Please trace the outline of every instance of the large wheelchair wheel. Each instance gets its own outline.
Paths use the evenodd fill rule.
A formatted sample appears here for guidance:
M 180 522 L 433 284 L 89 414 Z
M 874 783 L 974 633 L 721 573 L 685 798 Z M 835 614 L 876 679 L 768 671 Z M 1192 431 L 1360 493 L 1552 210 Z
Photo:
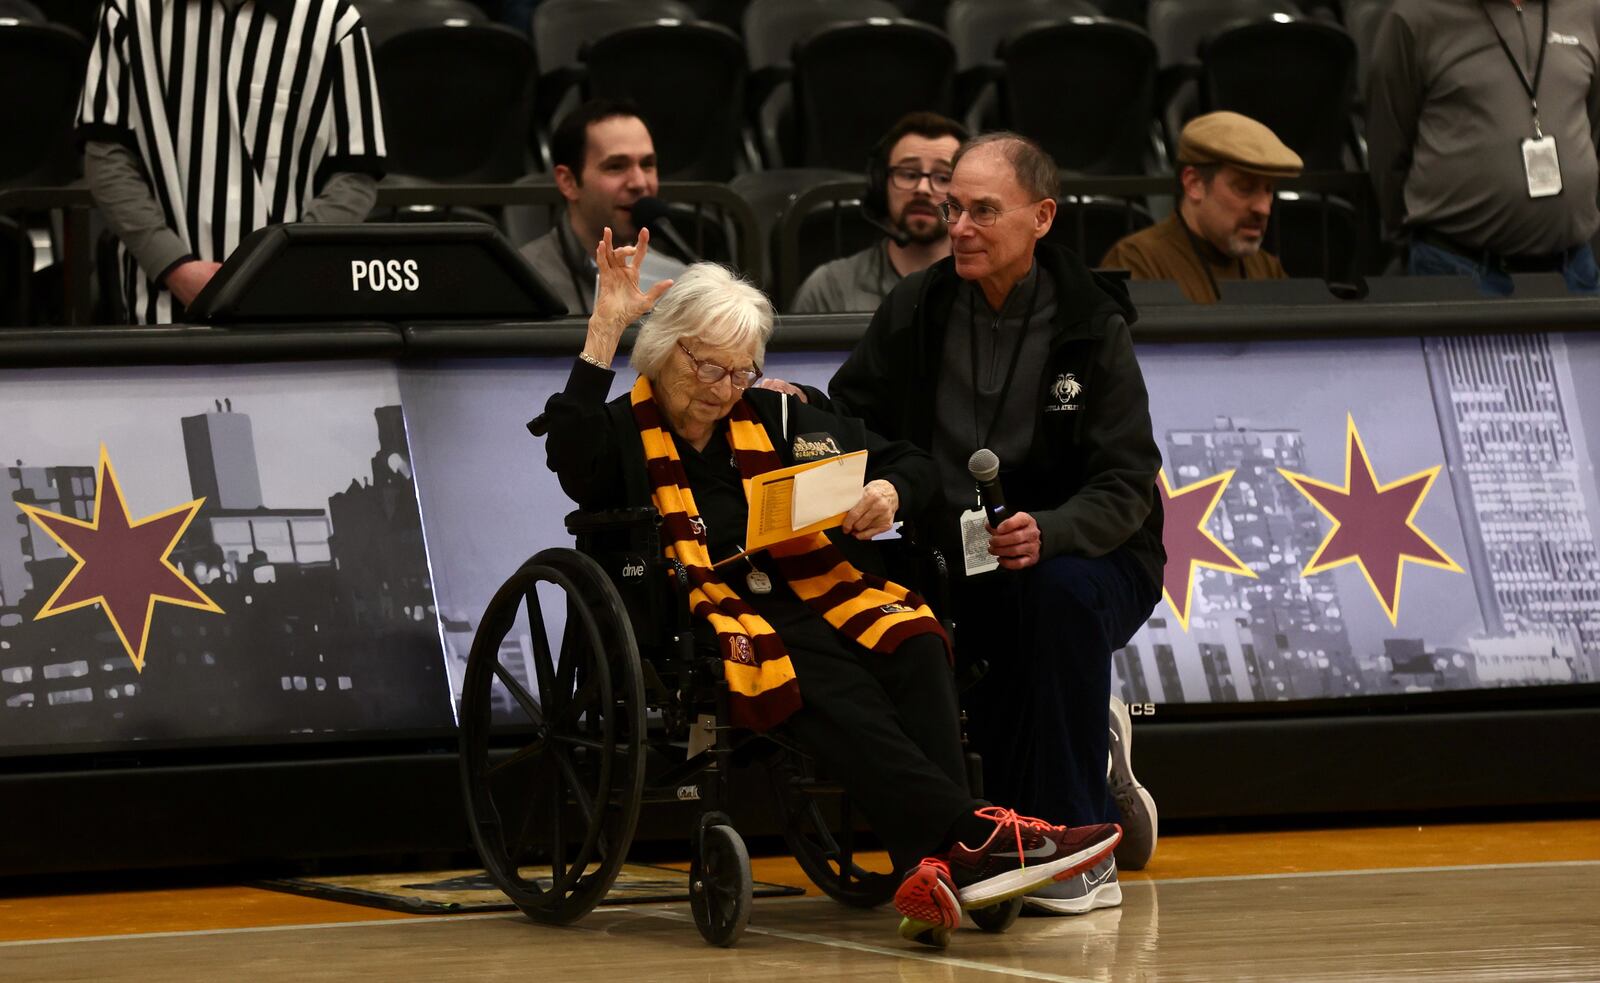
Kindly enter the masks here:
M 874 908 L 892 899 L 901 878 L 895 871 L 874 870 L 860 865 L 855 850 L 855 817 L 847 796 L 837 789 L 827 789 L 817 781 L 811 759 L 794 750 L 786 749 L 772 762 L 771 771 L 783 814 L 785 843 L 808 878 L 830 898 L 851 907 Z
M 522 912 L 538 922 L 557 924 L 575 921 L 599 904 L 615 880 L 635 832 L 643 791 L 646 716 L 640 657 L 629 618 L 611 581 L 591 558 L 568 548 L 551 548 L 536 554 L 501 587 L 489 604 L 473 642 L 463 684 L 460 731 L 461 768 L 469 822 L 477 849 L 489 875 Z M 551 647 L 546 612 L 565 610 L 565 626 L 558 645 Z M 511 637 L 525 609 L 528 635 Z

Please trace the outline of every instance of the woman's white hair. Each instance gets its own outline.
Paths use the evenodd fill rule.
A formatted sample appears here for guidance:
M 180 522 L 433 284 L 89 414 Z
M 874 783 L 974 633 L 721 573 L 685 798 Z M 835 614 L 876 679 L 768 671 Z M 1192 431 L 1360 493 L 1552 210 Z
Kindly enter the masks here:
M 642 322 L 631 352 L 631 364 L 636 371 L 654 382 L 680 342 L 692 338 L 708 348 L 749 349 L 757 369 L 764 363 L 765 347 L 773 328 L 774 311 L 771 302 L 759 289 L 722 266 L 711 263 L 696 263 L 687 268 Z

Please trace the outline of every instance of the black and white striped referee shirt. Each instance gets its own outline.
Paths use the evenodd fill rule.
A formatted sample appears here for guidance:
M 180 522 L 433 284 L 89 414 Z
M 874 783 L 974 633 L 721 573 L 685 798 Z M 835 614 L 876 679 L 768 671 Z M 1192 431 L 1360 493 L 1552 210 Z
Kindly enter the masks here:
M 245 235 L 267 225 L 297 221 L 328 174 L 359 171 L 381 177 L 385 152 L 380 108 L 366 32 L 354 5 L 344 0 L 105 0 L 81 100 L 77 127 L 82 139 L 120 142 L 137 152 L 171 229 L 183 239 L 196 259 L 224 261 Z M 133 321 L 165 324 L 173 319 L 173 297 L 150 278 L 165 271 L 142 271 L 126 247 L 118 247 L 125 303 Z

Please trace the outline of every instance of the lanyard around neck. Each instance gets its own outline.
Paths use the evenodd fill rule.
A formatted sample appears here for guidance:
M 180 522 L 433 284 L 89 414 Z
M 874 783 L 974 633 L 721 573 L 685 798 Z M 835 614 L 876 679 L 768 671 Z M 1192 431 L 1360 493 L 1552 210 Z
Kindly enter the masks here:
M 978 355 L 976 324 L 977 305 L 985 300 L 980 287 L 974 283 L 974 292 L 969 309 L 969 339 L 975 442 L 975 449 L 987 447 L 1001 416 L 1015 376 L 1029 324 L 1034 313 L 1044 272 L 1036 266 L 1034 272 L 1035 280 L 1010 359 L 1006 375 L 996 398 L 996 404 L 987 430 L 981 426 L 979 414 Z M 996 327 L 1003 321 L 1009 296 L 996 316 Z M 998 331 L 994 342 L 999 345 Z
M 1537 95 L 1545 59 L 1549 36 L 1550 0 L 1543 0 L 1543 15 L 1539 51 L 1532 80 L 1528 78 L 1504 37 L 1495 24 L 1488 6 L 1488 0 L 1480 0 L 1480 4 L 1498 43 L 1506 57 L 1510 62 L 1519 81 L 1529 97 L 1533 119 L 1535 138 L 1543 139 Z M 1519 17 L 1523 16 L 1519 7 Z

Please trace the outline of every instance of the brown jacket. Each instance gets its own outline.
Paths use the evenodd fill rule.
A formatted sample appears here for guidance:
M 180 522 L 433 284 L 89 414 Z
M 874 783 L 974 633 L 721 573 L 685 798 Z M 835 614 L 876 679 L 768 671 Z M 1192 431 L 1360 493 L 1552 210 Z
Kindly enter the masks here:
M 1206 263 L 1216 281 L 1239 279 L 1282 279 L 1287 275 L 1278 259 L 1264 250 L 1243 260 L 1227 257 L 1208 242 L 1197 237 L 1192 240 L 1182 225 L 1178 213 L 1174 212 L 1165 221 L 1123 238 L 1110 249 L 1099 265 L 1103 268 L 1128 269 L 1135 280 L 1175 280 L 1187 297 L 1195 303 L 1215 303 L 1219 298 L 1201 263 L 1200 253 L 1204 254 Z

